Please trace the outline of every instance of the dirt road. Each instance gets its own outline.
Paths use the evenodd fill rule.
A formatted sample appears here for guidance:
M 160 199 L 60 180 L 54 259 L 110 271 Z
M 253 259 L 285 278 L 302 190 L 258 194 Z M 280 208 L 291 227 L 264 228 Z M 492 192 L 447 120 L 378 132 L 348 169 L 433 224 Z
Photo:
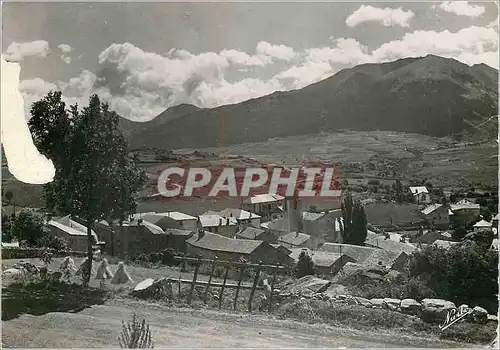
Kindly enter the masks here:
M 141 316 L 146 317 L 151 325 L 156 348 L 165 347 L 221 347 L 240 348 L 258 347 L 275 348 L 292 347 L 296 348 L 343 347 L 349 348 L 360 347 L 380 348 L 385 347 L 458 347 L 457 343 L 447 343 L 434 339 L 426 339 L 406 336 L 401 334 L 383 334 L 379 332 L 358 331 L 336 328 L 324 325 L 311 325 L 285 320 L 277 320 L 261 315 L 223 313 L 209 310 L 174 309 L 142 302 L 120 300 L 111 302 L 106 305 L 92 307 L 76 314 L 62 313 L 51 313 L 41 316 L 24 315 L 19 318 L 3 322 L 3 343 L 12 347 L 118 347 L 117 338 L 121 329 L 122 319 L 129 319 L 134 310 Z

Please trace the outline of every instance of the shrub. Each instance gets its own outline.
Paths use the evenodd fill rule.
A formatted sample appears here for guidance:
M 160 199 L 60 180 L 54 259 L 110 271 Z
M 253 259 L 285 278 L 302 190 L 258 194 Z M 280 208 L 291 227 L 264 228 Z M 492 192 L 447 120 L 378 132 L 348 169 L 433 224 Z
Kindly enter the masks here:
M 441 298 L 452 301 L 457 304 L 480 305 L 491 312 L 498 312 L 498 300 L 495 296 L 498 290 L 498 253 L 489 250 L 486 246 L 482 246 L 473 241 L 465 242 L 446 249 L 434 246 L 429 246 L 420 251 L 413 253 L 409 265 L 409 271 L 412 277 L 416 277 L 425 282 L 425 285 Z
M 296 278 L 300 278 L 307 275 L 314 275 L 314 265 L 311 257 L 304 251 L 302 251 L 299 256 L 299 257 L 296 270 Z
M 121 348 L 131 349 L 134 348 L 154 348 L 149 324 L 143 318 L 142 322 L 138 321 L 135 313 L 134 313 L 131 320 L 126 324 L 122 320 L 122 331 L 118 339 L 119 344 Z
M 44 219 L 42 216 L 35 213 L 29 210 L 21 210 L 16 216 L 12 223 L 11 230 L 11 235 L 15 237 L 20 241 L 25 240 L 29 246 L 34 246 L 39 239 L 48 234 L 48 230 L 44 223 Z
M 45 235 L 41 237 L 36 241 L 36 246 L 44 248 L 48 248 L 53 249 L 57 251 L 65 251 L 69 250 L 68 242 L 64 239 L 60 237 L 56 237 L 49 235 Z

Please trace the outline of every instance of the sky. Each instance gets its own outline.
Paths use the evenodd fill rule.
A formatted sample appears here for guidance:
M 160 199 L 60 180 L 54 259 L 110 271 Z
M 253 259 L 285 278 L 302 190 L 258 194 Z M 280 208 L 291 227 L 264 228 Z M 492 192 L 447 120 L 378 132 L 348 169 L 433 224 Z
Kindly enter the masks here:
M 454 58 L 468 65 L 484 63 L 498 69 L 498 8 L 494 1 L 480 2 L 455 1 L 435 2 L 402 2 L 358 2 L 284 3 L 280 2 L 170 3 L 38 3 L 4 2 L 2 10 L 2 55 L 9 61 L 19 62 L 21 66 L 21 91 L 28 112 L 31 103 L 40 99 L 51 90 L 60 90 L 68 104 L 86 105 L 90 96 L 96 93 L 117 112 L 126 118 L 142 121 L 150 120 L 169 107 L 185 103 L 207 108 L 236 103 L 275 92 L 298 89 L 326 78 L 343 69 L 366 63 L 386 62 L 406 57 L 419 57 L 431 54 Z

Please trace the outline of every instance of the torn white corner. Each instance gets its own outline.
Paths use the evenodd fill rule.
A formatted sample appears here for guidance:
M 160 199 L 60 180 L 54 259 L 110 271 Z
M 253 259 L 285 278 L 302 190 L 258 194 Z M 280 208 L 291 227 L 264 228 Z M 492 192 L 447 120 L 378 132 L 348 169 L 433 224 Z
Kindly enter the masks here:
M 25 117 L 24 101 L 19 89 L 20 64 L 16 63 L 6 62 L 2 54 L 1 79 L 1 141 L 7 160 L 10 173 L 20 181 L 32 184 L 44 184 L 52 181 L 55 174 L 55 169 L 52 161 L 39 153 L 33 142 Z

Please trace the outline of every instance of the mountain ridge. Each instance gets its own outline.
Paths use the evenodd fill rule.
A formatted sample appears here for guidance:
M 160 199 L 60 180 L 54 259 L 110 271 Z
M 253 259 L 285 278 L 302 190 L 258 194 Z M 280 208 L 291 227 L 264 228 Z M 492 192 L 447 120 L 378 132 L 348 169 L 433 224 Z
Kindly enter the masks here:
M 498 113 L 498 70 L 484 64 L 469 66 L 456 60 L 433 55 L 417 58 L 406 58 L 390 62 L 364 64 L 342 70 L 327 78 L 297 90 L 279 91 L 239 103 L 208 109 L 186 104 L 169 108 L 151 121 L 138 123 L 124 121 L 122 129 L 133 148 L 163 148 L 167 149 L 212 147 L 239 143 L 264 141 L 270 138 L 329 132 L 344 129 L 367 131 L 376 129 L 418 133 L 433 136 L 445 136 L 466 131 L 470 128 L 469 121 L 479 121 Z

